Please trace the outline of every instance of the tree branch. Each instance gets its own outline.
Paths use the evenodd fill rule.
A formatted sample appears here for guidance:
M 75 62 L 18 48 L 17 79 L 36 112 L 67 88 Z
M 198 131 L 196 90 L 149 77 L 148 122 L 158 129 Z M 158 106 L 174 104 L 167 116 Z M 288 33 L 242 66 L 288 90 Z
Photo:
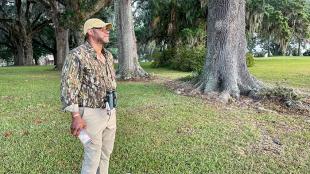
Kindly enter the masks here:
M 82 15 L 84 19 L 87 19 L 92 16 L 104 7 L 108 5 L 111 1 L 112 0 L 97 0 L 97 1 L 93 6 L 93 8 L 90 8 L 86 11 L 82 12 Z
M 29 10 L 31 3 L 31 1 L 27 0 L 26 4 L 26 8 L 25 17 L 27 21 L 28 24 L 29 22 Z
M 11 49 L 12 48 L 14 47 L 8 42 L 0 42 L 0 45 L 4 45 Z
M 30 33 L 31 35 L 40 31 L 47 25 L 53 22 L 51 21 L 53 20 L 47 20 L 38 25 L 32 28 L 32 31 Z
M 55 49 L 50 47 L 46 44 L 43 42 L 41 38 L 38 38 L 41 40 L 39 41 L 34 38 L 33 41 L 35 43 L 39 45 L 49 51 L 53 53 L 54 51 L 55 53 Z
M 0 23 L 12 22 L 13 20 L 14 19 L 4 18 L 0 18 Z
M 1 33 L 8 38 L 9 37 L 9 33 L 8 29 L 1 26 L 1 23 L 0 26 L 0 30 L 5 31 Z
M 51 6 L 51 4 L 49 0 L 40 0 L 38 1 L 46 7 L 46 8 L 50 8 Z
M 9 24 L 5 22 L 1 22 L 1 19 L 0 22 L 0 29 L 7 32 L 8 34 L 11 28 L 12 28 Z
M 32 26 L 34 26 L 38 20 L 39 20 L 43 13 L 41 13 L 43 12 L 39 13 L 33 21 L 31 25 Z
M 19 18 L 21 14 L 21 2 L 22 4 L 21 0 L 16 0 L 15 3 L 16 9 L 16 13 L 18 17 L 16 18 Z
M 3 8 L 6 2 L 7 1 L 3 1 L 1 5 L 0 6 L 0 11 L 4 12 L 2 13 L 5 14 L 5 12 Z

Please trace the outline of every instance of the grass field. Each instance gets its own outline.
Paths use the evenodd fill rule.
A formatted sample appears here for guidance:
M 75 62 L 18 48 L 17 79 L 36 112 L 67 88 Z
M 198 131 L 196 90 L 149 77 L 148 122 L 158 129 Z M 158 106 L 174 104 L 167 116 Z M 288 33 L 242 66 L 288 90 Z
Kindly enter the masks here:
M 310 118 L 293 115 L 284 115 L 261 113 L 257 113 L 253 110 L 213 104 L 207 104 L 201 99 L 176 95 L 164 86 L 155 82 L 118 82 L 119 104 L 117 124 L 118 126 L 116 142 L 110 165 L 110 173 L 114 174 L 167 173 L 270 173 L 310 173 Z M 69 134 L 70 116 L 60 110 L 59 91 L 59 73 L 52 70 L 52 67 L 9 67 L 0 69 L 0 173 L 78 173 L 81 165 L 82 151 L 82 146 L 78 140 Z M 259 78 L 274 84 L 278 81 L 296 87 L 310 89 L 310 59 L 305 58 L 291 59 L 276 58 L 275 60 L 259 59 L 254 67 L 249 70 Z M 189 74 L 165 69 L 153 69 L 146 63 L 146 69 L 156 75 L 167 78 L 176 78 L 185 76 Z
M 266 82 L 276 83 L 275 82 L 285 86 L 290 86 L 310 90 L 310 57 L 308 56 L 306 57 L 283 57 L 261 58 L 257 58 L 255 66 L 250 68 L 251 73 L 252 73 L 258 78 Z

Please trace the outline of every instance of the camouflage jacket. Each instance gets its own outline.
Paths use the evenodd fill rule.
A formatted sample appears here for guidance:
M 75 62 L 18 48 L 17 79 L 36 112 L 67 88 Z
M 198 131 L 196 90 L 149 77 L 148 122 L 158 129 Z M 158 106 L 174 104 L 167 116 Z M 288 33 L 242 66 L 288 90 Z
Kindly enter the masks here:
M 85 107 L 98 108 L 103 107 L 105 103 L 104 101 L 106 94 L 106 90 L 115 90 L 116 88 L 115 71 L 113 65 L 113 58 L 112 54 L 105 49 L 103 49 L 103 54 L 105 58 L 105 62 L 104 63 L 98 60 L 95 51 L 89 43 L 85 41 L 85 43 L 78 47 L 70 51 L 67 57 L 66 57 L 62 71 L 61 80 L 61 99 L 63 106 L 63 110 L 71 112 L 78 112 L 80 107 Z

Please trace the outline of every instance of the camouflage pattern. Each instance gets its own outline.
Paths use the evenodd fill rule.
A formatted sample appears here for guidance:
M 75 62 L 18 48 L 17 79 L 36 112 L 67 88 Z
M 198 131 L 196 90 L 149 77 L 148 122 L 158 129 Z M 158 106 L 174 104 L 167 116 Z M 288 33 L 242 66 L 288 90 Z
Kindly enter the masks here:
M 116 86 L 115 71 L 113 65 L 113 58 L 112 54 L 105 49 L 103 49 L 103 54 L 105 58 L 105 62 L 104 63 L 98 60 L 95 51 L 88 42 L 86 42 L 78 47 L 70 51 L 70 52 L 66 58 L 64 64 L 62 71 L 61 80 L 61 99 L 63 106 L 63 110 L 71 112 L 78 112 L 80 107 L 101 108 L 105 106 L 104 98 L 105 98 L 107 90 L 115 90 Z

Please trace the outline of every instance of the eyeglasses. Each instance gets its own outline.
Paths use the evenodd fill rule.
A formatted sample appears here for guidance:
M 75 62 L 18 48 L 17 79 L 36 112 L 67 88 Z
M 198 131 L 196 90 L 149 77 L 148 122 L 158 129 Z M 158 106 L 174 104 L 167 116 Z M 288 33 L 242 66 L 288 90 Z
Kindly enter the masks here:
M 97 29 L 107 33 L 108 32 L 110 31 L 108 30 L 104 27 L 94 27 L 91 29 Z

